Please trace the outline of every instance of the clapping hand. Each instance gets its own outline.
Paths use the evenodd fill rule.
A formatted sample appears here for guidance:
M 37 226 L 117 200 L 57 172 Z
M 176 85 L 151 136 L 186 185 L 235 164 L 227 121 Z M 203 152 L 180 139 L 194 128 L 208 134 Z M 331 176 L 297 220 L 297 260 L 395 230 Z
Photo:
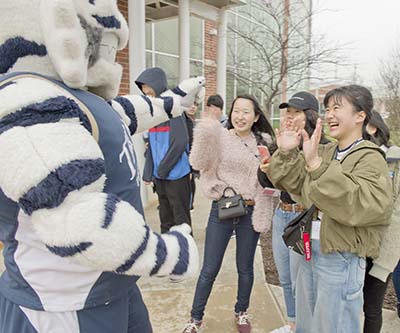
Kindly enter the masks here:
M 294 122 L 290 121 L 283 115 L 280 120 L 280 128 L 275 130 L 276 138 L 276 142 L 278 147 L 281 151 L 286 152 L 291 150 L 299 146 L 301 141 L 301 131 L 298 126 L 295 125 Z
M 318 148 L 322 133 L 322 120 L 318 118 L 315 130 L 310 138 L 307 132 L 303 128 L 301 131 L 301 135 L 303 139 L 303 150 L 307 166 L 308 171 L 312 171 L 316 169 L 320 166 L 322 162 L 322 158 L 318 154 Z

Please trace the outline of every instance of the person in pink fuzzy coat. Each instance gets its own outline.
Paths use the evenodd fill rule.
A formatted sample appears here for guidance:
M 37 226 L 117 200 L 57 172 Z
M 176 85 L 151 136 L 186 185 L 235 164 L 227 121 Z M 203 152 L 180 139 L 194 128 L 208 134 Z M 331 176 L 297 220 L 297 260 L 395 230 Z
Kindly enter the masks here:
M 227 246 L 233 232 L 235 232 L 237 244 L 236 260 L 238 275 L 238 288 L 237 301 L 234 307 L 234 312 L 239 332 L 250 332 L 251 328 L 247 313 L 254 278 L 253 271 L 255 252 L 260 232 L 268 232 L 275 204 L 274 198 L 264 195 L 263 190 L 257 179 L 257 172 L 261 159 L 257 147 L 259 145 L 267 146 L 272 154 L 274 133 L 272 128 L 262 111 L 259 104 L 255 98 L 249 95 L 243 95 L 237 97 L 232 104 L 226 128 L 216 119 L 209 115 L 200 120 L 194 131 L 194 138 L 190 160 L 192 167 L 200 172 L 201 187 L 204 193 L 212 202 L 206 233 L 204 260 L 202 269 L 198 280 L 191 313 L 191 318 L 184 329 L 184 333 L 194 333 L 200 330 L 206 304 L 212 289 L 213 283 L 220 269 Z M 247 205 L 247 214 L 241 217 L 220 220 L 218 216 L 217 202 L 227 187 L 233 188 L 236 193 L 241 194 Z M 228 190 L 227 195 L 233 195 L 232 191 Z

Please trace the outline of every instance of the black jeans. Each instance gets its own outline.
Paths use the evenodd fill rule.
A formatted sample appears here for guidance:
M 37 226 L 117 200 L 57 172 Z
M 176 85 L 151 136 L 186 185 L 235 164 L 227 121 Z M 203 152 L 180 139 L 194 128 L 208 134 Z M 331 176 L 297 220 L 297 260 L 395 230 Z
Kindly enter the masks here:
M 176 180 L 165 180 L 155 179 L 156 189 L 159 201 L 159 214 L 161 225 L 161 233 L 167 233 L 171 227 L 184 223 L 191 225 L 190 206 L 191 193 L 190 178 L 190 174 Z
M 363 308 L 365 317 L 364 324 L 364 333 L 378 333 L 381 331 L 382 323 L 382 310 L 384 298 L 389 279 L 389 277 L 385 283 L 378 279 L 368 274 L 372 267 L 372 259 L 367 257 L 367 263 L 365 279 L 363 292 L 364 298 L 364 304 Z

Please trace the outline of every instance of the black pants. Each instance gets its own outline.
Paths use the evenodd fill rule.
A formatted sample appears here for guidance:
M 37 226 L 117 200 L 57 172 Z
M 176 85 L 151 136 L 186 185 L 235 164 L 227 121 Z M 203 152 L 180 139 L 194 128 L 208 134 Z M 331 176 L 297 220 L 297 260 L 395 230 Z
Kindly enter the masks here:
M 378 279 L 368 274 L 372 267 L 372 259 L 367 257 L 367 262 L 366 273 L 363 292 L 364 298 L 364 304 L 363 308 L 365 317 L 364 324 L 364 333 L 378 333 L 381 331 L 382 323 L 382 310 L 384 298 L 389 279 L 389 277 L 385 283 Z
M 175 180 L 165 180 L 155 179 L 156 189 L 159 201 L 159 214 L 161 225 L 161 233 L 167 233 L 171 227 L 184 223 L 191 225 L 190 206 L 191 193 L 190 178 L 189 174 L 182 178 Z

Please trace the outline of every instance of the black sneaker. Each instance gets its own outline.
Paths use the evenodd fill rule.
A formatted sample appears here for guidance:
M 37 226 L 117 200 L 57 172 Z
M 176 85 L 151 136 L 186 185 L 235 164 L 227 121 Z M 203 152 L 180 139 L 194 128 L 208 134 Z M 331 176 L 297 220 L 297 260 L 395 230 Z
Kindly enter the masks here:
M 397 314 L 400 319 L 400 303 L 397 303 Z

